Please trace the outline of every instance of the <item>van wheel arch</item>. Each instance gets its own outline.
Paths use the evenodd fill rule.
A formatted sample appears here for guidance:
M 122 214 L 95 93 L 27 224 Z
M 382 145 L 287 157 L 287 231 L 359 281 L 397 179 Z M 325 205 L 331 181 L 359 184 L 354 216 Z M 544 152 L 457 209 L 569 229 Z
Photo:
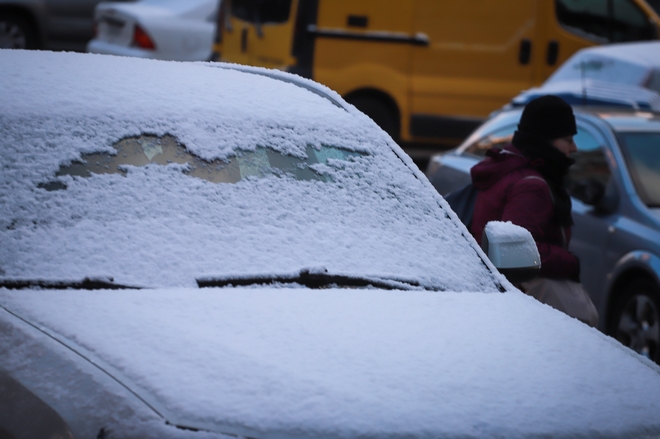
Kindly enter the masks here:
M 400 138 L 400 112 L 398 106 L 393 98 L 381 91 L 373 89 L 365 89 L 352 92 L 344 96 L 344 99 L 368 116 L 373 120 L 396 141 L 398 142 Z

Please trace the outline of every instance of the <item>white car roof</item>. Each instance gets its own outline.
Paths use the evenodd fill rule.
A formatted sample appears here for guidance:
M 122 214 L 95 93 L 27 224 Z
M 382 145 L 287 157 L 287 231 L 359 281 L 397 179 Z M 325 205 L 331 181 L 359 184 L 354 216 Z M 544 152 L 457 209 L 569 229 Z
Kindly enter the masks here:
M 660 42 L 656 41 L 646 42 L 624 43 L 598 46 L 581 49 L 563 64 L 545 83 L 546 85 L 562 81 L 587 79 L 640 86 L 644 86 L 653 74 L 660 75 Z
M 591 47 L 580 50 L 571 57 L 540 86 L 522 92 L 511 101 L 515 105 L 523 105 L 535 97 L 546 94 L 559 95 L 573 105 L 612 105 L 660 112 L 660 41 L 625 43 Z

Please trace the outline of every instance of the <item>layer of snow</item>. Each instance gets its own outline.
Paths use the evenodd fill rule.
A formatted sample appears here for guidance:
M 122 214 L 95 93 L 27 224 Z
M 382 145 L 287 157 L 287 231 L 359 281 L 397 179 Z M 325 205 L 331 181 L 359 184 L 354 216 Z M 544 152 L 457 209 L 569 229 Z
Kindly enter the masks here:
M 492 437 L 638 437 L 643 433 L 660 434 L 660 368 L 601 333 L 517 291 L 504 294 L 464 294 L 411 291 L 347 290 L 317 290 L 281 288 L 230 288 L 226 289 L 175 289 L 134 291 L 0 291 L 0 301 L 6 308 L 44 327 L 120 377 L 173 423 L 257 437 Z
M 487 254 L 489 258 L 498 269 L 528 267 L 536 267 L 540 268 L 541 262 L 537 246 L 530 232 L 526 229 L 510 222 L 492 221 L 486 224 L 484 232 L 488 239 L 483 242 L 488 242 L 488 250 Z
M 552 75 L 541 86 L 524 91 L 511 101 L 515 104 L 522 105 L 537 96 L 547 94 L 559 95 L 573 105 L 587 104 L 587 103 L 604 105 L 611 104 L 620 105 L 647 110 L 660 111 L 660 41 L 625 43 L 590 47 L 577 52 L 570 58 Z
M 516 225 L 508 221 L 504 222 L 500 221 L 492 221 L 486 224 L 485 230 L 489 237 L 489 241 L 492 243 L 501 243 L 515 241 L 519 241 L 523 242 L 531 237 L 530 232 L 524 228 Z
M 570 58 L 544 83 L 549 84 L 571 80 L 589 79 L 614 83 L 644 86 L 650 75 L 655 71 L 660 71 L 660 41 L 648 42 L 626 43 L 597 46 L 586 48 L 577 52 Z
M 167 17 L 174 18 L 178 16 L 204 20 L 217 8 L 218 0 L 139 0 L 137 1 L 128 3 L 122 2 L 102 2 L 97 5 L 97 12 L 113 9 L 128 14 L 133 14 L 137 17 L 142 18 L 160 18 Z
M 522 105 L 541 95 L 549 94 L 558 95 L 573 105 L 597 104 L 606 105 L 620 105 L 636 109 L 660 111 L 660 93 L 640 86 L 590 79 L 582 80 L 576 79 L 547 83 L 539 87 L 530 89 L 521 93 L 511 101 L 515 104 Z
M 254 74 L 227 69 L 217 64 L 171 63 L 95 55 L 2 51 L 0 55 L 0 73 L 6 86 L 0 89 L 0 158 L 3 168 L 0 183 L 0 248 L 0 276 L 17 279 L 79 280 L 85 277 L 114 278 L 116 283 L 144 286 L 195 286 L 198 278 L 292 273 L 308 267 L 324 267 L 331 273 L 410 279 L 425 287 L 457 291 L 497 291 L 496 277 L 484 266 L 468 233 L 441 208 L 444 202 L 423 177 L 415 174 L 395 155 L 393 141 L 365 116 L 350 107 L 343 108 L 297 85 Z M 88 178 L 61 176 L 68 189 L 48 192 L 37 185 L 53 181 L 60 166 L 80 158 L 82 153 L 113 150 L 111 145 L 123 138 L 145 133 L 174 136 L 192 153 L 206 160 L 229 158 L 239 151 L 266 147 L 292 156 L 305 157 L 307 147 L 335 146 L 363 153 L 348 160 L 330 160 L 318 169 L 334 181 L 299 181 L 289 177 L 250 178 L 236 184 L 212 183 L 183 174 L 181 165 L 130 167 L 126 177 L 116 174 L 95 174 Z

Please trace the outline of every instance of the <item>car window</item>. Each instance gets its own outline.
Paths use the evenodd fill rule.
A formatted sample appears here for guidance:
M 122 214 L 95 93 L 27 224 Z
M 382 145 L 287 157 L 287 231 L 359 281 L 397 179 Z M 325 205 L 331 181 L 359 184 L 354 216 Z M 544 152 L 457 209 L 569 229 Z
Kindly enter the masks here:
M 494 147 L 502 148 L 511 142 L 514 133 L 517 128 L 517 125 L 508 125 L 492 132 L 469 145 L 464 150 L 464 152 L 473 155 L 480 157 L 485 156 L 486 151 Z
M 364 155 L 332 146 L 322 145 L 319 149 L 308 145 L 305 158 L 287 155 L 269 148 L 258 147 L 251 151 L 240 151 L 233 157 L 222 160 L 207 161 L 191 153 L 172 135 L 156 136 L 143 134 L 139 136 L 122 139 L 113 146 L 114 151 L 82 155 L 82 160 L 60 167 L 55 177 L 69 176 L 88 177 L 92 174 L 120 174 L 125 176 L 129 166 L 163 165 L 178 164 L 184 166 L 183 172 L 187 175 L 215 183 L 236 183 L 248 177 L 263 177 L 269 175 L 288 175 L 300 180 L 314 180 L 327 181 L 331 178 L 323 174 L 316 165 L 325 165 L 334 160 L 346 160 L 353 156 Z M 40 187 L 49 190 L 66 189 L 65 184 L 58 180 L 41 183 Z
M 631 0 L 556 0 L 556 13 L 559 23 L 566 29 L 574 33 L 604 42 L 619 42 L 655 39 L 655 30 L 644 12 Z
M 602 142 L 583 127 L 578 127 L 578 132 L 574 138 L 578 151 L 571 157 L 575 159 L 575 163 L 570 169 L 568 180 L 569 193 L 582 199 L 581 193 L 588 181 L 595 181 L 604 188 L 607 184 L 611 174 Z M 517 125 L 507 125 L 492 132 L 469 145 L 464 149 L 464 153 L 481 157 L 485 156 L 486 151 L 493 147 L 503 148 L 512 141 L 513 133 L 517 130 Z
M 578 132 L 574 137 L 575 142 L 578 150 L 572 157 L 575 161 L 569 170 L 567 186 L 570 194 L 577 198 L 582 198 L 582 193 L 590 182 L 597 182 L 603 191 L 609 181 L 611 174 L 607 159 L 605 148 L 602 143 L 598 138 L 582 127 L 578 127 Z
M 626 159 L 626 163 L 638 193 L 643 202 L 650 207 L 660 207 L 660 133 L 650 133 L 636 132 L 634 133 L 621 133 L 618 135 Z

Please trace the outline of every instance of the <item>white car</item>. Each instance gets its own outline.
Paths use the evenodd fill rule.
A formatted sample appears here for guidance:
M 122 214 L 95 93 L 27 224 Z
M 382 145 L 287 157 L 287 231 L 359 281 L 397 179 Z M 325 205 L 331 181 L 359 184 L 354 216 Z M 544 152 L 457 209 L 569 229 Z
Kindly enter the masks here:
M 104 2 L 98 4 L 94 12 L 95 28 L 95 36 L 87 45 L 87 51 L 93 53 L 118 55 L 166 60 L 189 61 L 205 61 L 211 58 L 213 41 L 215 36 L 215 23 L 219 0 L 142 0 L 134 3 Z
M 572 105 L 613 106 L 645 111 L 660 112 L 660 41 L 645 41 L 643 42 L 621 43 L 584 48 L 577 52 L 570 58 L 551 76 L 539 87 L 524 91 L 514 98 L 509 106 L 522 106 L 536 97 L 547 94 L 553 94 L 561 97 Z
M 518 291 L 499 273 L 431 184 L 395 142 L 373 122 L 326 87 L 287 73 L 218 63 L 182 63 L 75 53 L 0 50 L 0 272 L 0 438 L 276 438 L 656 437 L 660 436 L 660 367 L 612 339 Z M 501 242 L 510 234 L 502 223 Z

